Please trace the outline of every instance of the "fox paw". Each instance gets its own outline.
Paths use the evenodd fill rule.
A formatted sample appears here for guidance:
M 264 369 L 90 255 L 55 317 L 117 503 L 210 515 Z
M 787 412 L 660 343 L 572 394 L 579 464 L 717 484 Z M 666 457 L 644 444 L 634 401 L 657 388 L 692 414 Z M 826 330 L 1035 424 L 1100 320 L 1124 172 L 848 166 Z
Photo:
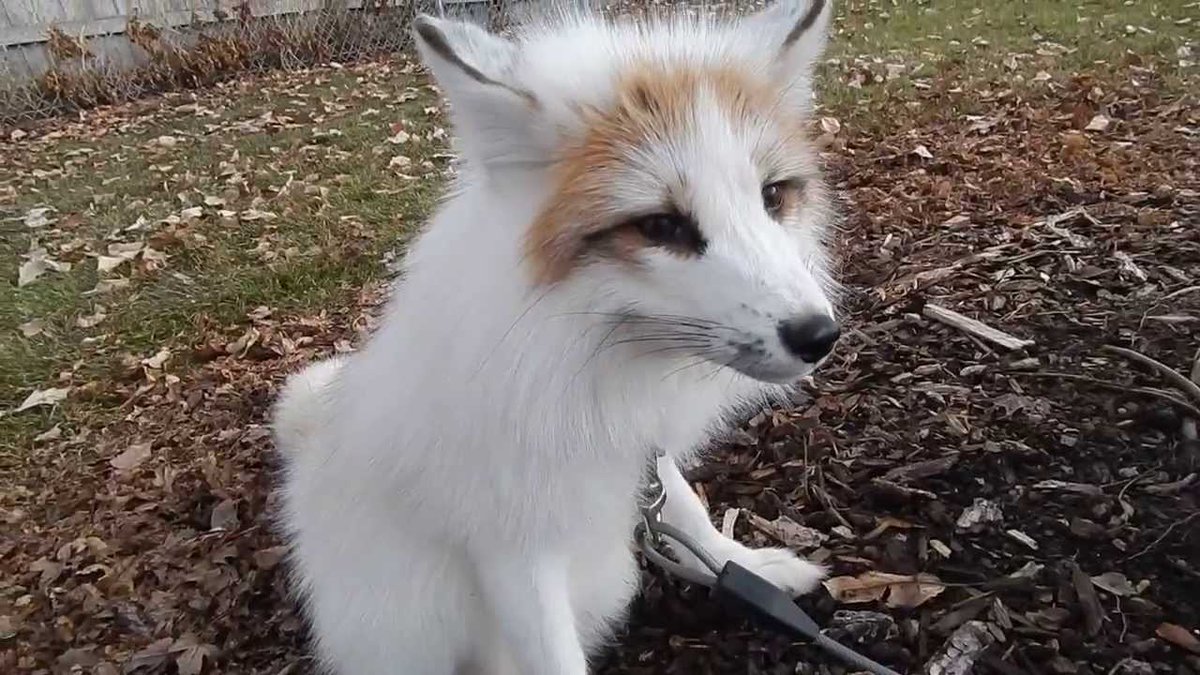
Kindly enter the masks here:
M 766 548 L 752 549 L 737 544 L 737 550 L 731 551 L 729 559 L 769 581 L 794 597 L 806 594 L 815 589 L 828 574 L 826 567 L 805 560 L 788 550 L 779 548 Z

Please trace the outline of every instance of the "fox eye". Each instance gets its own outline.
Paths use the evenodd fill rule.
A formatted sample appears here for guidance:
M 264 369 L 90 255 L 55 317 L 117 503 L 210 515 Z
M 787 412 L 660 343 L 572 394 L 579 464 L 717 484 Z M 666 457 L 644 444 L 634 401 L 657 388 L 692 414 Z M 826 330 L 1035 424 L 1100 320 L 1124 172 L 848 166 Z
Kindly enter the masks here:
M 674 213 L 658 213 L 639 217 L 630 223 L 650 242 L 668 248 L 696 254 L 703 253 L 706 243 L 695 222 L 682 214 Z
M 783 180 L 767 184 L 762 189 L 762 196 L 764 208 L 771 217 L 778 218 L 785 206 L 791 193 L 799 192 L 799 186 L 795 181 Z
M 766 208 L 768 214 L 773 215 L 779 214 L 779 210 L 784 208 L 784 191 L 788 188 L 784 181 L 779 181 L 779 183 L 773 183 L 769 185 L 764 185 L 762 191 L 762 202 L 763 208 Z

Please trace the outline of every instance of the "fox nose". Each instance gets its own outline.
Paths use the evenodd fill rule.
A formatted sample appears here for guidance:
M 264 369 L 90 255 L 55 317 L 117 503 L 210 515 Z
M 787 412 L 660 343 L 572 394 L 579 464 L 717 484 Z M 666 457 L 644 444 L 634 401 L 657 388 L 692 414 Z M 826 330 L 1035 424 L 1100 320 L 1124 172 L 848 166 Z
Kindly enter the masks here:
M 816 363 L 830 352 L 841 334 L 838 324 L 831 317 L 821 314 L 799 316 L 780 322 L 778 332 L 782 343 L 790 353 L 809 363 Z

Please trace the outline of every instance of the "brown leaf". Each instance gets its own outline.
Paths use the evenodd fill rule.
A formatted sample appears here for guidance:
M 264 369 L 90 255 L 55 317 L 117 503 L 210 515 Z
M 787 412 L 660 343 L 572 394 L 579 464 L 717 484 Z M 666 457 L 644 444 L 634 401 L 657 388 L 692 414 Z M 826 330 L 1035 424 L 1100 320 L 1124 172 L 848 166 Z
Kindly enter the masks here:
M 914 608 L 941 594 L 946 588 L 936 576 L 926 574 L 916 575 L 900 575 L 870 571 L 854 577 L 844 576 L 829 579 L 822 583 L 836 601 L 846 604 L 853 604 L 877 601 L 887 595 L 887 606 L 892 607 Z
M 170 349 L 163 348 L 153 356 L 142 360 L 142 364 L 152 369 L 161 369 L 171 357 L 172 353 Z
M 258 550 L 253 555 L 253 559 L 255 564 L 259 569 L 266 570 L 272 569 L 278 565 L 281 560 L 285 557 L 288 550 L 288 546 L 276 546 Z
M 24 401 L 18 406 L 14 412 L 21 412 L 34 407 L 47 406 L 52 406 L 64 400 L 68 394 L 71 388 L 52 388 L 44 390 L 36 390 L 28 395 Z
M 41 443 L 59 439 L 62 435 L 62 431 L 59 425 L 56 424 L 50 429 L 38 435 L 34 438 L 35 442 Z
M 836 601 L 846 604 L 852 604 L 870 602 L 882 599 L 887 592 L 888 582 L 878 579 L 871 583 L 863 579 L 868 573 L 857 577 L 842 576 L 829 578 L 823 582 L 824 587 Z M 897 575 L 887 575 L 892 577 L 908 579 Z
M 220 530 L 231 531 L 236 530 L 239 525 L 237 510 L 237 502 L 234 500 L 227 499 L 215 505 L 210 518 L 210 528 L 213 530 Z
M 944 591 L 945 587 L 937 577 L 929 574 L 918 574 L 912 581 L 891 585 L 887 601 L 889 607 L 915 608 L 938 596 Z
M 206 665 L 211 666 L 215 656 L 216 650 L 214 646 L 205 644 L 186 647 L 176 658 L 176 664 L 179 675 L 202 675 L 206 669 Z
M 827 539 L 827 535 L 817 530 L 799 524 L 786 516 L 782 515 L 771 522 L 753 513 L 748 513 L 751 525 L 765 534 L 792 548 L 809 549 L 814 549 L 818 547 Z
M 89 668 L 96 665 L 100 662 L 100 658 L 94 654 L 92 649 L 84 648 L 71 648 L 60 654 L 56 660 L 56 664 L 68 670 L 76 667 L 85 668 Z
M 34 258 L 25 262 L 19 267 L 18 282 L 18 287 L 23 287 L 31 283 L 37 279 L 49 269 L 44 260 L 39 258 Z
M 1111 123 L 1110 119 L 1103 115 L 1099 114 L 1092 117 L 1092 118 L 1083 129 L 1089 131 L 1102 132 L 1108 129 Z
M 1115 572 L 1107 572 L 1100 575 L 1090 577 L 1090 580 L 1095 586 L 1107 592 L 1120 597 L 1129 597 L 1137 594 L 1137 591 L 1123 573 Z
M 1194 633 L 1183 627 L 1175 624 L 1167 623 L 1162 623 L 1157 628 L 1155 632 L 1157 636 L 1185 650 L 1195 654 L 1200 654 L 1200 640 Z
M 161 668 L 170 662 L 170 648 L 174 641 L 169 636 L 158 640 L 131 656 L 125 666 L 125 673 L 134 672 L 140 668 L 153 669 Z
M 45 332 L 45 323 L 43 319 L 35 319 L 21 324 L 17 327 L 25 338 L 32 338 Z
M 58 579 L 63 569 L 62 565 L 45 558 L 41 558 L 30 564 L 29 571 L 40 574 L 40 582 L 42 586 L 46 586 Z
M 110 465 L 114 468 L 121 472 L 127 472 L 133 470 L 151 456 L 151 443 L 133 444 L 123 452 L 110 460 Z

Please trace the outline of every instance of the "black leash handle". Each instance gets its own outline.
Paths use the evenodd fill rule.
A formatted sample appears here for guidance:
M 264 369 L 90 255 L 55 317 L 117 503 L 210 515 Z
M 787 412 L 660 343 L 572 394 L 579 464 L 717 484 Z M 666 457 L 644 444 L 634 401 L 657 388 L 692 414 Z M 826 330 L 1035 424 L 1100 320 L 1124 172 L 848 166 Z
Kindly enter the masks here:
M 743 613 L 781 632 L 807 638 L 823 649 L 847 663 L 877 675 L 900 675 L 895 671 L 869 659 L 823 634 L 815 621 L 784 592 L 773 584 L 736 563 L 728 561 L 718 575 L 714 590 L 716 597 Z

